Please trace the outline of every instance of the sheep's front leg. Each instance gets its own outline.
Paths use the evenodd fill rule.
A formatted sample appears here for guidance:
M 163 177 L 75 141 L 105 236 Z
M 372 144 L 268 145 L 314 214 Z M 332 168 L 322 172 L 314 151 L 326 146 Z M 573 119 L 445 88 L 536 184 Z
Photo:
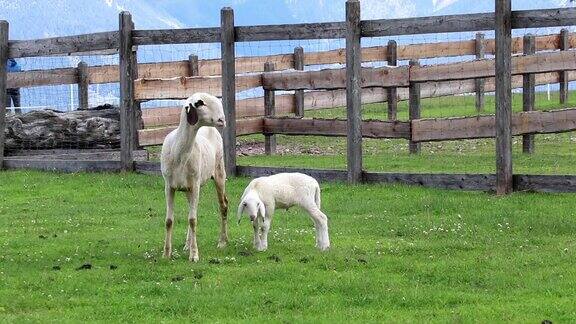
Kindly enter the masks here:
M 310 215 L 314 223 L 316 231 L 316 247 L 322 251 L 327 250 L 330 246 L 329 236 L 328 231 L 328 219 L 326 215 L 316 206 L 311 206 L 305 208 Z
M 272 215 L 272 214 L 267 207 L 266 214 L 262 222 L 260 230 L 261 231 L 260 238 L 260 247 L 259 251 L 263 251 L 267 250 L 268 246 L 268 234 L 271 227 Z
M 175 190 L 171 188 L 167 183 L 165 186 L 166 208 L 166 221 L 165 219 L 166 232 L 163 257 L 170 258 L 172 254 L 172 237 L 174 218 L 174 213 L 173 209 L 174 205 L 174 198 Z
M 226 176 L 223 161 L 217 168 L 214 179 L 217 193 L 220 211 L 221 220 L 220 233 L 218 244 L 218 248 L 223 248 L 227 246 L 228 240 L 228 227 L 227 223 L 228 205 L 228 200 L 226 196 L 225 190 L 225 186 Z
M 197 228 L 197 210 L 199 198 L 199 191 L 200 189 L 198 185 L 196 185 L 188 191 L 186 193 L 189 204 L 189 208 L 188 225 L 189 223 L 187 244 L 189 244 L 189 260 L 195 262 L 199 261 L 199 256 L 197 242 L 196 238 Z
M 259 231 L 260 227 L 259 225 L 260 221 L 258 216 L 257 218 L 252 221 L 253 228 L 254 232 L 253 243 L 254 248 L 258 251 L 260 251 L 261 246 L 260 233 Z

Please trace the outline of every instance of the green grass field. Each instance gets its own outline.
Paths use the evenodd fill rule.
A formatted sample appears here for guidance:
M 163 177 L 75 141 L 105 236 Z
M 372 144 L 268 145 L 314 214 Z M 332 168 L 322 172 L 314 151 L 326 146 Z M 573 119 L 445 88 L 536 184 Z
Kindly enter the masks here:
M 536 323 L 546 319 L 558 324 L 575 320 L 576 201 L 571 194 L 540 194 L 518 193 L 502 198 L 479 192 L 446 191 L 403 186 L 323 184 L 323 208 L 330 218 L 331 250 L 323 254 L 315 250 L 312 223 L 300 210 L 278 211 L 273 224 L 268 252 L 258 253 L 251 248 L 251 226 L 245 221 L 237 227 L 234 216 L 239 197 L 249 179 L 242 178 L 229 180 L 231 242 L 226 249 L 217 250 L 218 216 L 213 184 L 203 189 L 199 211 L 199 232 L 200 262 L 192 265 L 181 251 L 185 236 L 185 198 L 178 194 L 175 233 L 176 258 L 169 261 L 161 258 L 164 233 L 164 203 L 161 177 L 131 174 L 62 174 L 27 171 L 0 172 L 0 322 L 160 322 L 407 322 L 509 322 Z M 92 269 L 80 269 L 89 263 Z
M 415 156 L 408 153 L 407 140 L 375 139 L 364 139 L 364 168 L 369 171 L 390 172 L 477 173 L 495 173 L 495 148 L 493 139 L 466 140 L 422 143 L 422 154 Z M 277 135 L 281 154 L 276 156 L 252 155 L 239 157 L 238 164 L 243 165 L 302 167 L 332 169 L 346 169 L 346 139 L 314 136 L 289 136 Z M 576 174 L 575 149 L 576 136 L 572 133 L 536 135 L 535 154 L 529 155 L 522 154 L 522 137 L 514 137 L 514 153 L 513 160 L 515 173 L 548 174 Z M 474 116 L 478 114 L 475 108 L 475 100 L 473 96 L 456 96 L 452 97 L 422 99 L 422 118 L 465 116 Z M 363 118 L 386 120 L 387 108 L 386 104 L 370 104 L 363 107 Z M 561 109 L 557 93 L 548 100 L 545 93 L 537 93 L 535 107 L 539 110 Z M 346 118 L 345 108 L 306 111 L 306 117 L 327 118 Z M 264 142 L 260 134 L 238 138 L 239 143 L 247 144 Z M 480 114 L 494 114 L 494 97 L 487 94 L 485 110 Z M 398 120 L 407 120 L 407 101 L 399 103 Z M 513 111 L 521 111 L 522 101 L 522 94 L 513 94 Z M 568 106 L 576 107 L 576 92 L 571 92 Z M 306 154 L 311 151 L 316 154 Z

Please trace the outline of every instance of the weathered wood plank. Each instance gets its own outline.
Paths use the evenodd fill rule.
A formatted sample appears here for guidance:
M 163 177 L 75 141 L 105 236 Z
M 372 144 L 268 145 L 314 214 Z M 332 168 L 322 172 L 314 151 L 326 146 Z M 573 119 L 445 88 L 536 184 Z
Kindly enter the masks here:
M 295 99 L 295 112 L 296 116 L 300 117 L 304 117 L 304 90 L 296 90 L 294 95 Z M 302 47 L 299 46 L 294 48 L 294 69 L 302 71 L 304 70 L 305 63 L 304 58 L 304 52 Z
M 346 88 L 346 69 L 325 69 L 318 71 L 290 71 L 268 72 L 262 74 L 262 86 L 267 89 L 274 90 L 309 90 L 332 89 L 342 89 Z M 377 87 L 404 86 L 408 86 L 409 70 L 407 67 L 390 68 L 386 67 L 380 68 L 361 68 L 362 74 L 359 80 L 361 87 Z
M 564 71 L 560 71 L 560 85 L 559 94 L 560 104 L 565 105 L 567 104 L 569 91 L 568 90 L 568 71 L 562 70 Z M 565 51 L 569 49 L 568 29 L 563 28 L 560 33 L 560 50 Z
M 513 189 L 512 168 L 512 103 L 511 99 L 512 95 L 511 90 L 512 73 L 511 50 L 511 32 L 512 28 L 511 5 L 511 0 L 496 0 L 495 11 L 495 34 L 496 46 L 495 69 L 495 90 L 496 110 L 495 119 L 496 165 L 496 192 L 499 196 L 511 193 Z
M 386 89 L 387 93 L 387 101 L 388 105 L 387 115 L 388 120 L 397 120 L 397 87 L 390 87 Z M 387 66 L 397 66 L 397 43 L 393 40 L 389 40 L 387 47 Z
M 347 137 L 347 120 L 329 119 L 283 118 L 264 118 L 264 133 L 291 135 L 311 135 L 337 137 Z M 369 138 L 399 138 L 410 139 L 410 123 L 397 121 L 382 121 L 370 120 L 368 121 L 362 121 L 362 137 Z
M 361 182 L 363 164 L 362 153 L 362 125 L 361 102 L 361 89 L 363 82 L 363 77 L 371 73 L 363 73 L 361 63 L 361 39 L 360 2 L 357 0 L 346 0 L 346 69 L 345 78 L 346 92 L 347 132 L 347 160 L 348 182 L 353 184 Z
M 235 55 L 235 45 L 236 37 L 234 27 L 234 12 L 230 7 L 226 7 L 221 10 L 221 24 L 220 28 L 221 34 L 221 56 L 222 76 L 221 80 L 222 96 L 222 101 L 226 118 L 227 126 L 223 129 L 224 152 L 224 157 L 226 168 L 226 174 L 231 177 L 235 176 L 236 170 L 236 124 L 235 101 L 236 91 L 242 91 L 236 88 Z
M 264 111 L 265 117 L 274 117 L 276 113 L 275 110 L 275 94 L 273 90 L 264 90 Z M 273 134 L 265 134 L 265 155 L 272 155 L 276 154 L 276 136 Z M 274 71 L 274 64 L 271 62 L 266 62 L 264 69 L 267 73 L 268 72 Z
M 32 169 L 45 171 L 70 173 L 85 172 L 120 172 L 122 169 L 122 165 L 120 161 L 105 161 L 101 160 L 97 161 L 81 160 L 41 160 L 19 159 L 6 159 L 4 164 L 7 169 Z
M 435 81 L 494 77 L 496 64 L 495 60 L 477 60 L 479 61 L 464 62 L 414 67 L 410 70 L 410 81 L 422 82 Z M 562 70 L 576 70 L 576 51 L 562 51 L 564 52 L 547 53 L 543 53 L 527 56 L 519 56 L 511 59 L 511 73 L 515 75 L 531 73 L 541 73 Z
M 412 141 L 435 141 L 464 139 L 487 138 L 494 138 L 496 133 L 494 115 L 488 115 L 486 116 L 449 118 L 426 119 L 421 119 L 412 121 Z M 516 113 L 512 115 L 511 122 L 511 135 L 536 134 L 555 133 L 572 131 L 576 129 L 576 108 L 550 111 L 531 111 Z
M 173 29 L 145 30 L 133 30 L 133 41 L 134 45 L 182 44 L 191 43 L 215 43 L 220 42 L 220 28 L 216 27 L 212 27 L 208 28 L 195 28 Z
M 240 42 L 255 41 L 288 40 L 325 39 L 346 38 L 346 26 L 344 22 L 328 22 L 326 23 L 310 23 L 296 24 L 274 25 L 244 26 L 239 26 L 235 28 L 236 40 Z
M 522 76 L 523 78 L 523 111 L 533 111 L 535 104 L 535 87 L 536 79 L 534 74 L 526 74 Z M 524 46 L 524 55 L 533 55 L 535 52 L 535 40 L 533 35 L 528 34 L 524 36 L 523 48 Z M 534 150 L 534 134 L 527 134 L 523 136 L 523 153 L 531 154 Z
M 421 89 L 420 84 L 415 82 L 411 82 L 409 88 L 409 120 L 411 121 L 420 118 L 421 102 Z M 409 141 L 409 153 L 414 154 L 420 153 L 421 146 L 419 142 Z M 409 64 L 411 68 L 419 66 L 418 60 L 410 60 Z
M 135 80 L 134 84 L 136 96 L 134 97 L 138 100 L 165 99 L 183 99 L 187 98 L 192 94 L 196 92 L 206 92 L 216 96 L 223 96 L 222 85 L 222 77 L 216 76 L 202 76 L 198 77 L 179 77 L 167 79 L 141 79 Z M 261 79 L 261 74 L 246 74 L 235 76 L 236 89 L 238 92 L 262 86 Z
M 494 190 L 495 184 L 495 176 L 492 174 L 430 174 L 408 173 L 364 173 L 364 182 L 373 183 L 399 183 L 409 185 L 413 185 L 434 188 L 464 190 L 473 190 L 490 191 Z
M 518 174 L 514 176 L 514 190 L 517 191 L 544 192 L 552 193 L 561 192 L 576 192 L 576 176 L 572 175 L 524 175 Z
M 119 33 L 116 31 L 112 32 L 105 32 L 79 35 L 30 40 L 9 41 L 9 46 L 8 55 L 10 58 L 29 57 L 46 56 L 82 52 L 105 50 L 118 48 L 119 44 Z
M 344 182 L 347 178 L 347 172 L 344 170 L 332 170 L 310 169 L 295 168 L 273 167 L 265 167 L 243 166 L 237 166 L 237 174 L 240 176 L 250 177 L 253 178 L 272 175 L 279 173 L 288 172 L 297 172 L 306 174 L 313 177 L 317 180 L 322 182 L 329 181 L 329 182 L 340 181 Z
M 78 94 L 78 98 L 79 108 L 85 110 L 89 108 L 88 95 L 88 89 L 89 85 L 88 80 L 88 75 L 87 64 L 82 61 L 78 63 L 77 70 Z
M 121 158 L 122 168 L 125 171 L 133 171 L 133 137 L 138 135 L 133 133 L 134 88 L 134 70 L 132 56 L 132 32 L 133 28 L 132 17 L 127 11 L 122 11 L 119 16 L 119 32 L 120 36 L 119 43 L 119 58 L 120 102 Z
M 4 167 L 5 144 L 6 138 L 5 134 L 6 124 L 7 79 L 7 65 L 9 42 L 9 26 L 8 22 L 4 20 L 0 20 L 0 169 L 1 171 Z
M 159 145 L 163 143 L 165 137 L 173 130 L 177 128 L 177 126 L 168 126 L 166 127 L 138 130 L 139 140 L 139 145 L 144 146 Z M 256 118 L 242 119 L 237 120 L 236 135 L 237 136 L 247 135 L 252 134 L 259 134 L 263 133 L 263 117 Z
M 485 80 L 481 78 L 475 80 L 475 104 L 477 112 L 483 111 L 485 102 L 484 97 L 484 90 Z M 484 59 L 485 55 L 485 50 L 484 33 L 477 33 L 475 40 L 475 51 L 476 59 Z

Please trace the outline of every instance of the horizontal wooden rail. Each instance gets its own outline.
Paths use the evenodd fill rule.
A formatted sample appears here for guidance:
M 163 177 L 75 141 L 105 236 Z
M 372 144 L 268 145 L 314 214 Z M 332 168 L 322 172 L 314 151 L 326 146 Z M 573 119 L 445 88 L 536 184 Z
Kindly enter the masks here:
M 141 100 L 164 99 L 183 99 L 188 98 L 193 92 L 206 92 L 216 96 L 222 96 L 222 82 L 220 76 L 201 76 L 199 77 L 179 77 L 167 79 L 139 79 L 134 82 L 135 100 Z M 238 92 L 262 86 L 261 78 L 261 74 L 248 74 L 246 75 L 240 75 L 236 76 L 236 89 Z
M 177 128 L 176 126 L 169 126 L 171 127 L 166 127 L 151 129 L 147 129 L 139 130 L 138 133 L 139 145 L 144 146 L 159 145 L 163 143 L 165 137 L 173 130 Z M 253 134 L 261 134 L 263 131 L 263 118 L 262 117 L 258 118 L 246 119 L 237 120 L 236 125 L 236 135 L 239 136 Z
M 9 42 L 8 56 L 11 58 L 45 56 L 94 51 L 113 49 L 117 49 L 119 45 L 119 35 L 117 31 L 112 32 L 105 32 L 79 35 L 29 40 L 13 41 Z
M 456 80 L 452 81 L 428 82 L 421 85 L 421 98 L 430 98 L 471 93 L 475 91 L 474 80 Z M 329 91 L 314 91 L 304 92 L 305 110 L 313 110 L 340 107 L 346 106 L 345 90 L 331 90 Z M 180 107 L 173 107 L 151 108 L 143 110 L 142 116 L 145 127 L 154 127 L 179 124 Z M 264 104 L 263 97 L 236 100 L 236 117 L 239 118 L 264 116 Z M 295 101 L 293 94 L 276 95 L 275 105 L 277 116 L 295 113 Z M 362 93 L 362 104 L 387 102 L 387 96 L 385 88 L 363 88 Z M 536 74 L 536 85 L 559 83 L 559 74 L 555 72 Z M 397 101 L 408 100 L 408 90 L 400 87 L 397 92 Z M 485 91 L 490 92 L 495 91 L 494 78 L 486 78 Z M 513 76 L 512 83 L 512 88 L 522 88 L 522 76 Z M 567 80 L 572 81 L 576 80 L 576 71 L 569 71 Z
M 402 60 L 431 58 L 436 57 L 450 57 L 468 55 L 474 55 L 475 45 L 474 39 L 465 41 L 443 42 L 438 43 L 399 45 L 397 49 L 398 59 Z M 12 73 L 8 73 L 8 87 L 20 88 L 50 85 L 75 84 L 77 80 L 74 76 L 78 73 L 76 68 L 57 68 L 59 69 L 36 70 Z M 263 72 L 264 62 L 273 62 L 277 70 L 289 69 L 294 66 L 293 53 L 272 55 L 240 57 L 236 59 L 236 73 Z M 140 78 L 168 78 L 189 76 L 189 64 L 187 60 L 169 62 L 143 63 L 138 65 L 138 69 Z M 345 63 L 345 49 L 338 49 L 321 52 L 304 52 L 304 61 L 306 65 Z M 89 84 L 114 83 L 119 81 L 118 65 L 104 65 L 102 66 L 93 66 L 88 68 Z M 208 59 L 198 61 L 199 76 L 213 76 L 221 74 L 221 63 L 219 59 Z M 386 61 L 386 45 L 362 48 L 362 62 Z M 560 41 L 559 35 L 545 35 L 536 37 L 537 51 L 547 51 L 559 49 Z M 517 37 L 512 39 L 512 53 L 522 53 L 523 37 Z M 489 38 L 486 42 L 486 53 L 494 54 L 494 40 Z M 569 37 L 569 48 L 576 48 L 576 34 L 572 33 Z
M 298 90 L 337 89 L 342 89 L 346 87 L 346 69 L 326 69 L 318 71 L 292 71 L 266 72 L 262 74 L 262 85 L 265 89 L 272 90 Z M 407 86 L 409 83 L 409 67 L 405 67 L 391 68 L 387 67 L 377 68 L 362 68 L 361 87 L 374 87 Z
M 495 24 L 495 17 L 494 13 L 481 13 L 477 14 L 468 14 L 392 19 L 368 20 L 361 22 L 362 37 L 374 37 L 408 35 L 442 33 L 494 30 Z M 533 10 L 513 11 L 511 21 L 513 29 L 534 28 L 564 26 L 576 24 L 576 8 L 560 8 L 556 9 L 547 9 Z
M 347 136 L 346 120 L 330 119 L 311 119 L 289 118 L 264 118 L 264 127 L 263 132 L 270 134 L 303 135 L 334 136 L 343 137 Z M 410 139 L 410 123 L 397 121 L 383 121 L 369 120 L 367 121 L 362 121 L 362 136 L 369 138 L 401 138 Z
M 490 138 L 495 136 L 495 118 L 493 114 L 486 116 L 449 118 L 424 119 L 414 120 L 412 123 L 412 141 L 436 141 L 483 138 Z M 537 111 L 521 112 L 513 114 L 512 119 L 512 131 L 513 135 L 531 134 L 538 133 L 553 133 L 566 132 L 576 130 L 576 108 L 550 111 Z
M 132 34 L 134 45 L 149 45 L 172 44 L 201 43 L 215 43 L 220 42 L 220 27 L 211 27 L 209 28 L 196 28 L 174 29 L 144 30 L 134 30 Z

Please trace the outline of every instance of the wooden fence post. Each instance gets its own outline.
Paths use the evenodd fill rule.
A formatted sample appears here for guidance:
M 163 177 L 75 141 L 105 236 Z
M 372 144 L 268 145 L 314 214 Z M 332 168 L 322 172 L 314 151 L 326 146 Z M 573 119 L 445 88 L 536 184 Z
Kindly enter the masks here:
M 273 90 L 264 90 L 264 101 L 265 117 L 273 117 L 275 114 L 275 94 Z M 276 135 L 272 134 L 265 134 L 265 155 L 272 155 L 276 154 Z M 264 72 L 270 72 L 275 70 L 275 64 L 272 62 L 266 62 L 264 65 Z
M 385 90 L 387 90 L 387 102 L 388 110 L 387 114 L 388 120 L 392 121 L 397 119 L 397 87 L 390 87 Z M 390 66 L 397 66 L 397 43 L 393 40 L 389 40 L 387 47 L 387 64 Z
M 198 76 L 199 74 L 199 67 L 198 56 L 193 54 L 189 55 L 189 76 Z
M 559 76 L 559 83 L 560 87 L 559 91 L 560 103 L 562 105 L 567 105 L 569 91 L 568 87 L 569 83 L 568 71 L 564 70 L 565 71 L 560 71 Z M 569 50 L 570 47 L 569 42 L 569 33 L 567 29 L 563 28 L 560 33 L 560 50 L 563 51 Z
M 121 151 L 121 160 L 122 170 L 127 171 L 133 170 L 133 118 L 134 88 L 133 84 L 134 76 L 134 72 L 132 50 L 132 36 L 133 24 L 130 12 L 124 11 L 119 14 L 119 59 L 120 81 L 120 111 Z
M 304 90 L 295 90 L 295 111 L 296 117 L 303 118 L 305 113 L 304 112 Z M 304 70 L 304 53 L 302 47 L 299 46 L 294 48 L 294 70 Z
M 495 9 L 495 46 L 496 50 L 495 65 L 495 89 L 496 111 L 495 117 L 496 139 L 496 194 L 503 195 L 513 192 L 512 144 L 511 119 L 512 114 L 511 95 L 511 0 L 496 0 Z
M 421 87 L 419 83 L 415 82 L 410 82 L 409 87 L 409 120 L 420 119 L 421 103 Z M 418 142 L 409 141 L 409 153 L 414 154 L 420 153 L 421 144 Z M 419 66 L 419 62 L 416 60 L 410 60 L 409 65 L 411 67 L 415 67 Z
M 140 147 L 139 140 L 139 135 L 138 131 L 144 128 L 143 120 L 142 117 L 141 102 L 133 98 L 132 103 L 133 101 L 132 116 L 133 120 L 131 125 L 132 129 L 131 137 L 132 139 L 132 149 L 134 150 Z M 132 78 L 132 82 L 138 78 L 138 66 L 137 51 L 136 46 L 133 46 L 131 56 L 133 72 Z M 134 30 L 134 23 L 132 27 Z
M 83 110 L 87 110 L 89 108 L 88 97 L 88 88 L 89 84 L 88 75 L 88 65 L 82 61 L 77 64 L 78 84 L 78 105 L 79 109 Z
M 475 103 L 477 112 L 480 112 L 484 110 L 484 105 L 485 101 L 484 96 L 485 83 L 485 79 L 481 78 L 477 78 L 479 79 L 475 79 L 475 87 L 476 99 Z M 484 33 L 476 33 L 475 44 L 476 59 L 484 59 L 485 55 L 485 50 Z
M 532 73 L 528 74 L 523 74 L 523 111 L 533 111 L 535 103 L 535 74 Z M 526 34 L 523 39 L 523 51 L 524 55 L 534 55 L 536 50 L 535 45 L 535 37 L 530 34 Z M 530 154 L 534 152 L 534 134 L 527 134 L 523 136 L 523 153 Z
M 227 176 L 236 176 L 236 125 L 235 102 L 235 43 L 234 20 L 234 12 L 230 7 L 226 7 L 221 10 L 221 53 L 222 75 L 222 101 L 227 125 L 223 131 L 224 154 Z
M 5 133 L 6 121 L 6 110 L 7 88 L 7 69 L 6 65 L 8 58 L 9 25 L 7 21 L 1 20 L 0 23 L 0 170 L 4 168 Z
M 362 140 L 361 125 L 362 121 L 361 112 L 361 39 L 360 16 L 360 4 L 358 0 L 347 0 L 346 5 L 346 90 L 347 112 L 347 177 L 349 183 L 359 183 L 362 179 Z

